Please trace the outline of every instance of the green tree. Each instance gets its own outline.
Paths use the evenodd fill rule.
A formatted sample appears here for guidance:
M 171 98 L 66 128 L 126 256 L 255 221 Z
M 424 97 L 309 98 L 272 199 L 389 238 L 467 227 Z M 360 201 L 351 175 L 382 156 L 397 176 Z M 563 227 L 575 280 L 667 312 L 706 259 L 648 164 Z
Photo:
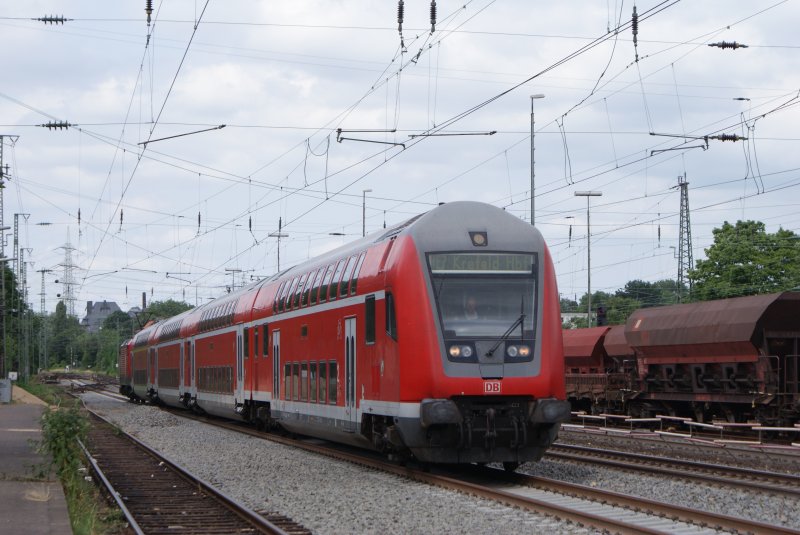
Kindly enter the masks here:
M 637 279 L 627 282 L 625 287 L 619 290 L 614 294 L 618 297 L 627 298 L 638 301 L 640 304 L 638 308 L 642 308 L 672 304 L 679 302 L 680 295 L 688 295 L 688 290 L 685 286 L 681 287 L 677 281 L 668 279 L 653 282 L 649 282 Z
M 129 337 L 132 333 L 133 325 L 133 318 L 128 313 L 118 310 L 110 314 L 104 321 L 101 327 L 101 330 L 112 330 Z
M 27 376 L 26 370 L 23 369 L 25 362 L 29 363 L 28 373 L 35 371 L 38 360 L 38 349 L 36 343 L 40 326 L 40 321 L 25 302 L 21 298 L 16 278 L 8 262 L 1 262 L 0 267 L 2 271 L 4 292 L 2 296 L 5 329 L 0 335 L 0 352 L 7 351 L 4 357 L 7 371 L 20 371 L 23 377 Z
M 706 251 L 706 260 L 697 260 L 695 269 L 689 272 L 689 278 L 693 283 L 692 298 L 698 300 L 708 300 L 775 292 L 791 289 L 800 286 L 800 236 L 788 230 L 780 229 L 774 233 L 767 233 L 764 223 L 756 221 L 738 221 L 735 226 L 725 222 L 722 227 L 713 229 L 714 242 Z
M 50 325 L 48 340 L 48 348 L 49 362 L 53 365 L 71 365 L 73 360 L 77 362 L 83 359 L 83 348 L 80 342 L 84 332 L 79 323 L 77 318 L 67 315 L 64 301 L 59 301 L 56 306 L 55 313 L 48 317 Z
M 169 299 L 165 301 L 154 301 L 147 307 L 147 311 L 150 315 L 150 319 L 165 319 L 174 316 L 194 307 L 182 301 L 176 301 L 172 299 Z

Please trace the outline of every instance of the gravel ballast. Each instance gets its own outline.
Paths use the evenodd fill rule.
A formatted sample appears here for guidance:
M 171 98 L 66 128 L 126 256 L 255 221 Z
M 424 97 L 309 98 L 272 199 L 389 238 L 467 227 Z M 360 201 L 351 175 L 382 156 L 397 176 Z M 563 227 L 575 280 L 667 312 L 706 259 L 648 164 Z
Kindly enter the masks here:
M 490 533 L 494 534 L 545 533 L 586 533 L 590 531 L 576 525 L 460 493 L 439 488 L 268 441 L 177 417 L 154 407 L 120 403 L 100 396 L 87 394 L 84 401 L 125 430 L 216 487 L 255 510 L 276 512 L 290 517 L 318 534 L 361 533 Z M 734 515 L 800 530 L 800 524 L 794 512 L 800 509 L 800 500 L 777 495 L 714 487 L 698 483 L 637 474 L 579 463 L 543 459 L 538 463 L 526 463 L 518 471 L 727 515 Z M 561 442 L 584 442 L 574 434 L 562 432 Z M 612 442 L 611 438 L 590 437 L 589 442 Z M 646 446 L 649 454 L 658 454 L 658 444 Z
M 177 417 L 154 407 L 121 403 L 88 393 L 84 398 L 88 406 L 107 417 L 124 430 L 222 491 L 254 510 L 276 512 L 287 516 L 318 534 L 380 534 L 437 533 L 441 534 L 488 533 L 494 534 L 545 533 L 581 534 L 590 532 L 574 524 L 456 492 L 447 490 L 245 435 Z

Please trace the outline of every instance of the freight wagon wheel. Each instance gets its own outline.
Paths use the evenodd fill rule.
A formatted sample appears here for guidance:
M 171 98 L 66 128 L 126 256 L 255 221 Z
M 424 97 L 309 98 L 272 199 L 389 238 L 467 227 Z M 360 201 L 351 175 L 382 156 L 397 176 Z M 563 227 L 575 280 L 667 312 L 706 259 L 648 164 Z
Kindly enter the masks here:
M 519 467 L 520 463 L 518 462 L 503 462 L 503 468 L 508 472 L 514 472 Z

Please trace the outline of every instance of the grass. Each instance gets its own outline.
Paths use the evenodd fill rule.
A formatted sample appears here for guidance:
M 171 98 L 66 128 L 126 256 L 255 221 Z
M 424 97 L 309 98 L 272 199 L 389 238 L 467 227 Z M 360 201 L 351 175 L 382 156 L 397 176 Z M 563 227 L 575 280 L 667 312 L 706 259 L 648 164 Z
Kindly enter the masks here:
M 53 472 L 57 475 L 62 484 L 67 503 L 73 533 L 77 535 L 92 535 L 124 532 L 126 524 L 124 517 L 116 506 L 110 507 L 101 492 L 92 482 L 83 453 L 78 444 L 77 439 L 85 443 L 90 424 L 86 415 L 81 409 L 78 400 L 65 399 L 62 391 L 53 385 L 49 385 L 29 383 L 21 386 L 56 407 L 46 407 L 41 420 L 42 428 L 42 439 L 38 446 L 39 452 L 47 456 L 49 460 L 38 467 L 36 476 L 40 479 L 48 479 Z
M 13 386 L 21 388 L 51 405 L 55 405 L 59 403 L 60 399 L 59 392 L 54 385 L 43 384 L 35 381 L 25 382 L 19 381 Z

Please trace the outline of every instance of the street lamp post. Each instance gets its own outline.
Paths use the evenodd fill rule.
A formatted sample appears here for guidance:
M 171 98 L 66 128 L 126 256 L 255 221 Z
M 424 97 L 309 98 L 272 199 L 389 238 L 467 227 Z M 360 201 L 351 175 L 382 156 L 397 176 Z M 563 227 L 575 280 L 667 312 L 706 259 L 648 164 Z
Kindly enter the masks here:
M 530 96 L 531 100 L 531 225 L 535 225 L 535 156 L 535 146 L 534 142 L 535 138 L 534 104 L 535 99 L 541 99 L 546 96 L 543 94 L 535 94 Z
M 590 242 L 590 197 L 597 196 L 602 196 L 602 192 L 598 191 L 576 191 L 573 195 L 586 197 L 587 201 L 587 291 L 588 295 L 587 316 L 587 326 L 591 327 L 592 323 L 591 316 L 591 305 L 592 301 L 591 284 L 591 265 Z
M 366 193 L 371 192 L 372 192 L 372 189 L 366 189 L 362 190 L 362 192 L 363 197 L 362 198 L 362 237 L 366 236 L 365 235 L 365 219 L 366 197 Z

